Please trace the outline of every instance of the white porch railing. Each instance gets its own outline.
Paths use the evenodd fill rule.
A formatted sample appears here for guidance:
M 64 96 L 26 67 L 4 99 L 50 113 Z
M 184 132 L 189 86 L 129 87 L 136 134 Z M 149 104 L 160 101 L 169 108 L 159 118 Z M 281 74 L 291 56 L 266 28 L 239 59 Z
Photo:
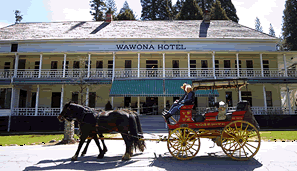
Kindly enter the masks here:
M 35 116 L 35 108 L 14 108 L 13 111 L 12 115 L 15 116 Z M 60 108 L 38 108 L 38 111 L 37 116 L 58 116 L 60 113 Z
M 250 78 L 257 77 L 274 78 L 285 77 L 285 71 L 275 68 L 264 69 L 262 74 L 260 68 L 240 68 L 238 74 L 237 68 L 215 68 L 215 76 L 218 78 L 238 77 L 243 78 Z M 165 77 L 168 78 L 213 78 L 214 74 L 212 68 L 190 68 L 190 74 L 188 74 L 188 68 L 165 68 Z M 115 68 L 115 78 L 137 78 L 138 74 L 138 68 Z M 152 78 L 150 77 L 163 78 L 163 68 L 149 69 L 151 68 L 140 68 L 139 70 L 140 78 Z M 105 68 L 101 69 L 91 68 L 89 74 L 91 78 L 107 78 L 111 79 L 113 74 L 111 69 Z M 40 74 L 41 78 L 63 78 L 63 69 L 42 69 Z M 65 78 L 84 78 L 88 76 L 87 69 L 83 68 L 84 69 L 66 69 L 65 74 Z M 19 78 L 39 78 L 39 70 L 35 69 L 18 69 L 16 77 Z M 14 74 L 14 70 L 12 69 L 5 70 L 0 68 L 0 78 L 11 78 Z M 293 70 L 287 70 L 287 77 L 297 78 L 297 71 Z

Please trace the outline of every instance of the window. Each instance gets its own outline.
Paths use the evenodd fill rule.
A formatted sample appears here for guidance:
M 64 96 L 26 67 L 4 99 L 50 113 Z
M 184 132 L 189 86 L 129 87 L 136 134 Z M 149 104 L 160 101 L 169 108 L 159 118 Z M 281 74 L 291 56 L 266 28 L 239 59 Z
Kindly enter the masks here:
M 90 92 L 89 95 L 89 107 L 94 108 L 95 108 L 96 102 L 96 92 Z
M 239 63 L 239 68 L 242 68 L 241 61 L 241 60 L 238 61 Z M 235 62 L 235 68 L 237 68 L 237 64 L 237 60 L 233 61 Z
M 249 102 L 251 107 L 252 105 L 252 95 L 251 91 L 242 91 L 241 93 L 241 97 L 243 101 L 244 101 L 244 100 Z
M 51 61 L 51 69 L 57 69 L 57 61 Z
M 61 92 L 52 92 L 52 100 L 51 107 L 54 108 L 60 108 L 61 94 Z
M 96 61 L 96 68 L 98 69 L 102 69 L 103 67 L 103 61 Z
M 40 62 L 41 61 L 35 61 L 35 65 L 34 68 L 35 70 L 39 70 Z
M 72 92 L 72 102 L 78 104 L 78 92 Z
M 11 88 L 1 88 L 0 91 L 0 109 L 10 109 L 11 105 Z
M 226 102 L 228 105 L 228 107 L 233 107 L 232 93 L 233 92 L 226 92 Z
M 266 102 L 268 107 L 272 107 L 273 106 L 272 101 L 272 92 L 270 91 L 266 91 Z
M 131 97 L 124 97 L 124 107 L 130 107 L 131 105 Z
M 208 107 L 214 107 L 215 105 L 215 99 L 212 95 L 212 97 L 208 97 Z
M 11 52 L 17 52 L 18 48 L 18 44 L 11 44 Z
M 207 60 L 201 60 L 201 68 L 208 68 L 208 65 Z
M 65 69 L 68 70 L 69 66 L 69 61 L 66 61 L 66 64 Z M 62 69 L 64 69 L 64 61 L 62 61 Z
M 264 75 L 265 77 L 269 77 L 270 76 L 269 71 L 269 60 L 263 60 L 263 69 Z
M 19 103 L 19 108 L 25 108 L 26 107 L 27 95 L 27 91 L 25 90 L 20 90 Z
M 5 62 L 4 67 L 4 69 L 10 69 L 10 62 Z
M 156 60 L 146 60 L 146 67 L 148 71 L 147 74 L 148 77 L 156 77 L 157 75 L 158 61 Z
M 215 60 L 215 68 L 218 69 L 219 69 L 219 60 Z
M 109 72 L 108 70 L 108 76 L 111 77 L 112 76 L 113 64 L 113 60 L 108 60 L 108 68 Z
M 35 108 L 36 102 L 36 92 L 32 92 L 31 101 L 31 108 Z
M 231 60 L 224 60 L 224 68 L 231 68 L 230 61 Z
M 196 64 L 196 60 L 190 60 L 190 71 L 191 77 L 196 77 L 197 76 L 196 67 L 197 69 Z
M 75 69 L 79 69 L 80 67 L 80 61 L 74 61 L 73 64 L 73 68 Z

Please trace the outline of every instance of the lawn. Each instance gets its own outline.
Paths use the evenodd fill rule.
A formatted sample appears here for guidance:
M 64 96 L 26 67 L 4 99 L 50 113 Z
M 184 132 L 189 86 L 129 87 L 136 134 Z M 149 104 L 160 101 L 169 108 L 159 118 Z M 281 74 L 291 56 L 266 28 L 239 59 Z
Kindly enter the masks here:
M 59 140 L 62 140 L 64 136 L 63 134 L 47 135 L 37 135 L 34 134 L 30 135 L 16 135 L 0 136 L 0 145 L 3 146 L 7 146 L 11 144 L 22 145 L 27 145 L 42 144 L 47 143 L 52 140 L 56 140 L 56 144 Z M 104 134 L 104 138 L 117 136 L 117 134 Z M 78 138 L 75 134 L 73 138 L 78 139 Z
M 273 141 L 277 140 L 280 141 L 278 140 L 284 141 L 288 140 L 292 141 L 297 140 L 297 131 L 260 131 L 261 139 L 264 140 L 268 140 Z

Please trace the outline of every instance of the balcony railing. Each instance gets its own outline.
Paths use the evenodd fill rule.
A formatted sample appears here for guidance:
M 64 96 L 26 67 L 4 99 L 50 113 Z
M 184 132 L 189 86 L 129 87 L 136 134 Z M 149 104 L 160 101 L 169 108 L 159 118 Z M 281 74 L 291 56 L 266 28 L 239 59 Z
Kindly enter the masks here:
M 35 108 L 14 108 L 13 111 L 12 115 L 15 116 L 57 116 L 60 114 L 60 108 L 38 108 L 38 110 L 37 115 L 35 115 Z M 266 107 L 251 107 L 251 109 L 254 115 L 279 115 L 290 114 L 292 115 L 297 114 L 297 110 L 296 106 L 291 108 L 291 113 L 289 112 L 289 108 L 279 107 L 267 107 L 267 109 L 264 108 Z M 161 115 L 158 112 L 158 107 L 160 106 L 152 106 L 150 107 L 144 107 L 146 108 L 141 107 L 140 110 L 141 114 L 157 114 Z M 207 111 L 215 111 L 215 108 L 203 107 L 197 107 L 196 110 L 196 114 L 202 114 L 206 112 Z M 228 110 L 236 110 L 236 107 L 228 107 Z M 137 111 L 137 108 L 131 108 L 129 109 Z M 178 113 L 175 115 L 179 115 Z
M 216 78 L 232 78 L 236 77 L 245 78 L 251 78 L 258 77 L 273 78 L 286 77 L 285 71 L 275 68 L 264 69 L 262 73 L 260 68 L 240 68 L 238 73 L 237 68 L 216 68 L 214 72 L 212 68 L 191 68 L 188 74 L 188 68 L 165 68 L 165 77 L 168 78 L 213 78 L 215 74 Z M 16 78 L 38 78 L 40 74 L 40 78 L 63 78 L 63 69 L 42 69 L 39 74 L 39 70 L 33 69 L 18 69 L 17 73 Z M 115 68 L 114 74 L 115 78 L 138 78 L 138 68 Z M 163 68 L 150 69 L 146 68 L 139 68 L 139 78 L 163 78 Z M 92 78 L 106 78 L 111 79 L 113 75 L 112 69 L 94 69 L 94 68 L 90 70 L 89 77 Z M 66 69 L 65 74 L 65 78 L 84 78 L 88 77 L 88 73 L 87 69 Z M 14 70 L 10 69 L 6 70 L 2 69 L 0 72 L 0 78 L 10 78 L 14 76 Z M 297 78 L 297 71 L 293 70 L 287 70 L 287 77 Z

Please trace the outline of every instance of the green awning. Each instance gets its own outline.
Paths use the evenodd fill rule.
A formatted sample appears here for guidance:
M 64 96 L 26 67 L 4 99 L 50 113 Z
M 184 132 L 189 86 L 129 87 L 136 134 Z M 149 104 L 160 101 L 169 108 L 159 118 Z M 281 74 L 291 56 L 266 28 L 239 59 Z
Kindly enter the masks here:
M 184 91 L 180 88 L 183 84 L 184 83 L 186 83 L 192 85 L 192 81 L 190 80 L 165 80 L 165 95 L 163 96 L 182 96 L 184 95 Z M 199 90 L 195 91 L 195 96 L 198 97 L 209 97 L 214 96 L 218 97 L 219 95 L 218 91 L 216 90 Z
M 132 97 L 143 96 L 150 97 L 163 96 L 163 80 L 116 80 L 112 83 L 112 87 L 109 96 L 114 97 Z

